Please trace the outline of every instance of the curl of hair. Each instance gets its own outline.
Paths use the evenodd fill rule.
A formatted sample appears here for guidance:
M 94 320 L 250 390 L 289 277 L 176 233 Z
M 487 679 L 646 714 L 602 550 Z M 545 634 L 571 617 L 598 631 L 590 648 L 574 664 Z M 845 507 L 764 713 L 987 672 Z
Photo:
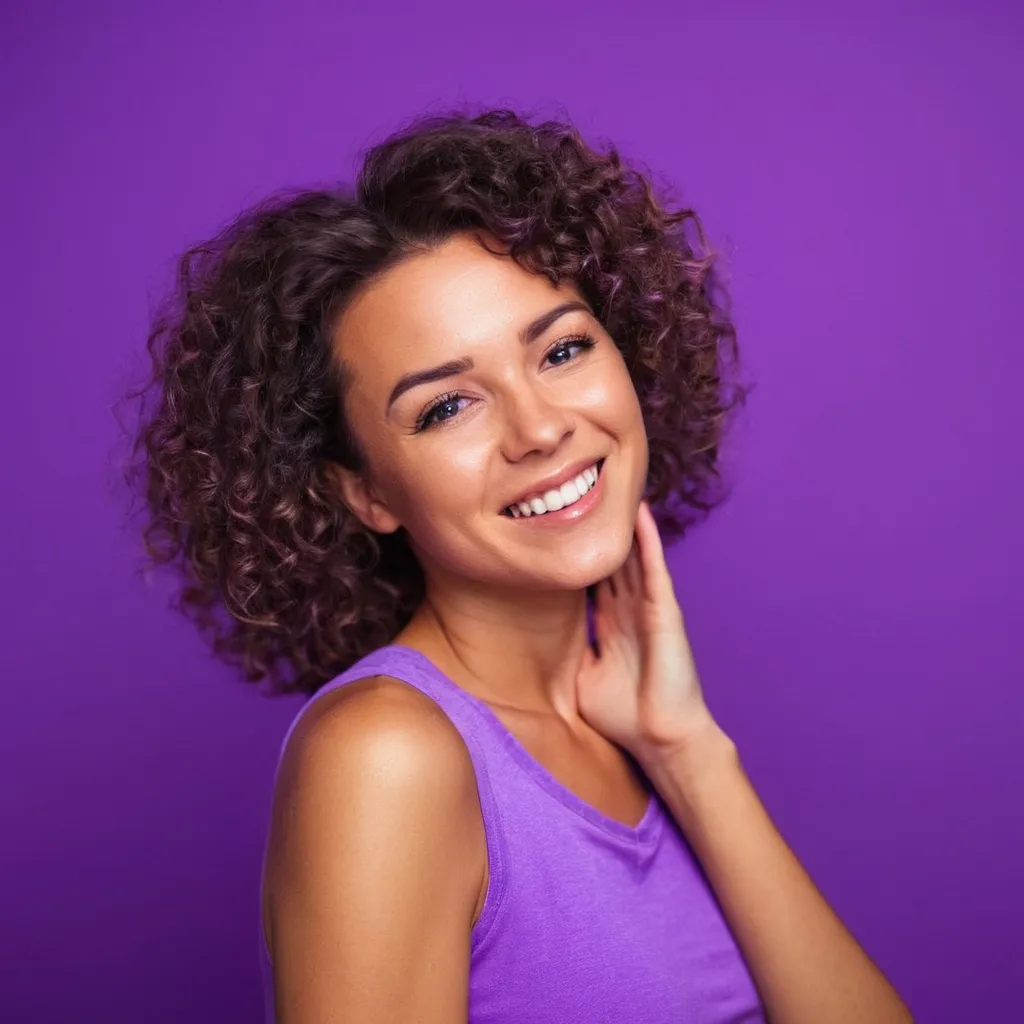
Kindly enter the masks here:
M 269 679 L 271 692 L 310 692 L 399 632 L 422 598 L 422 575 L 402 535 L 373 535 L 344 507 L 330 471 L 332 461 L 357 470 L 363 457 L 344 420 L 345 375 L 331 351 L 332 328 L 354 292 L 412 253 L 427 251 L 459 231 L 487 232 L 521 265 L 554 281 L 574 280 L 625 357 L 644 415 L 650 446 L 647 494 L 666 533 L 677 536 L 722 499 L 719 447 L 728 413 L 743 401 L 749 388 L 727 378 L 737 363 L 735 334 L 698 218 L 691 209 L 668 209 L 646 176 L 626 165 L 613 147 L 595 151 L 565 122 L 530 123 L 508 109 L 475 115 L 458 113 L 421 119 L 369 151 L 354 186 L 278 193 L 236 219 L 213 239 L 193 246 L 179 260 L 176 287 L 154 318 L 148 341 L 152 376 L 128 397 L 141 402 L 128 476 L 143 499 L 148 558 L 181 571 L 178 605 L 210 640 L 216 654 L 242 669 L 247 680 Z

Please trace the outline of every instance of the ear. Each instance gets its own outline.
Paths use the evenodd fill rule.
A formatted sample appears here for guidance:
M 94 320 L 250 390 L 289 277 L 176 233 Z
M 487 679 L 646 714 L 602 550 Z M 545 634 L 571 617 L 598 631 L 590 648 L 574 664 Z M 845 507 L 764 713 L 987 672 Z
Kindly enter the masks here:
M 398 519 L 377 496 L 372 487 L 362 474 L 344 467 L 336 463 L 331 463 L 327 472 L 338 488 L 347 507 L 368 529 L 378 533 L 386 534 L 394 532 L 401 525 Z

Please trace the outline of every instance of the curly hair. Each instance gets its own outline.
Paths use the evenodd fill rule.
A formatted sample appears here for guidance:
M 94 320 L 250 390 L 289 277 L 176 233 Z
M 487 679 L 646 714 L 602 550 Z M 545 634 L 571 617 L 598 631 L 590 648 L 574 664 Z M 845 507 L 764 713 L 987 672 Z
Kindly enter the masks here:
M 218 656 L 239 667 L 249 681 L 268 680 L 270 693 L 312 692 L 366 653 L 393 640 L 423 597 L 423 576 L 401 532 L 381 537 L 366 529 L 344 506 L 330 468 L 332 461 L 356 470 L 364 459 L 344 418 L 345 375 L 331 349 L 332 327 L 355 292 L 413 253 L 427 251 L 459 232 L 489 233 L 524 269 L 578 286 L 624 357 L 644 414 L 650 453 L 646 494 L 668 536 L 678 536 L 723 498 L 718 452 L 728 413 L 745 399 L 748 387 L 727 378 L 737 361 L 735 332 L 700 222 L 692 209 L 670 209 L 645 174 L 626 165 L 614 147 L 591 148 L 570 124 L 550 120 L 534 125 L 508 109 L 422 118 L 368 151 L 354 186 L 276 193 L 179 258 L 176 286 L 154 317 L 147 342 L 153 373 L 130 397 L 141 402 L 128 476 L 143 500 L 147 557 L 180 570 L 177 606 L 194 620 Z

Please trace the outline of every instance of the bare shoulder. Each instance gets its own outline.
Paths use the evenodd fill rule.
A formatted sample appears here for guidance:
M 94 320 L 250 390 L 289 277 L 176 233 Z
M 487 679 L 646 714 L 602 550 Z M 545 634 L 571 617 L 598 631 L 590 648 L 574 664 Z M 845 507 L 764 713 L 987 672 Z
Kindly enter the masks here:
M 438 770 L 442 777 L 449 770 L 471 782 L 473 770 L 464 742 L 454 725 L 434 701 L 409 684 L 386 676 L 375 676 L 350 683 L 315 701 L 297 725 L 282 760 L 282 775 L 310 768 L 325 760 L 329 763 L 350 760 L 355 754 L 373 758 L 403 756 L 392 766 L 397 772 L 412 759 L 429 755 L 431 759 L 441 757 Z
M 454 1019 L 467 994 L 469 935 L 484 883 L 486 850 L 473 765 L 461 735 L 439 706 L 412 686 L 387 677 L 373 677 L 348 684 L 316 700 L 299 721 L 284 752 L 276 786 L 264 879 L 264 926 L 274 963 L 277 995 L 293 1011 L 293 1019 L 315 1019 L 339 1006 L 364 1001 L 367 1019 L 424 1019 Z M 439 962 L 453 965 L 447 973 L 428 969 Z M 386 994 L 403 1005 L 380 1005 Z M 376 977 L 380 985 L 366 987 L 366 977 Z
M 310 811 L 325 800 L 336 813 L 310 815 L 308 824 L 318 831 L 329 831 L 338 810 L 363 813 L 384 827 L 407 828 L 426 816 L 436 825 L 446 821 L 457 832 L 463 817 L 477 806 L 475 771 L 462 737 L 443 711 L 429 698 L 404 682 L 380 675 L 351 683 L 315 701 L 299 722 L 282 757 L 275 796 L 275 808 L 293 823 L 296 804 L 311 804 Z M 273 828 L 271 840 L 282 837 Z

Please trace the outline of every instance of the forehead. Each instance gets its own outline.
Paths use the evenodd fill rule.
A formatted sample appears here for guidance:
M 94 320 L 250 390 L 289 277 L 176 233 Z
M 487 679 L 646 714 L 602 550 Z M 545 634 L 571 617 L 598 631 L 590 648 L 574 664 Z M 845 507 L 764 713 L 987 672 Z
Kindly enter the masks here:
M 378 381 L 381 386 L 400 373 L 472 354 L 503 340 L 517 340 L 517 330 L 564 298 L 579 298 L 578 288 L 569 280 L 556 287 L 546 277 L 529 272 L 507 257 L 490 253 L 473 236 L 461 235 L 449 239 L 438 249 L 408 257 L 363 289 L 346 309 L 335 328 L 334 349 L 353 377 L 367 387 Z

